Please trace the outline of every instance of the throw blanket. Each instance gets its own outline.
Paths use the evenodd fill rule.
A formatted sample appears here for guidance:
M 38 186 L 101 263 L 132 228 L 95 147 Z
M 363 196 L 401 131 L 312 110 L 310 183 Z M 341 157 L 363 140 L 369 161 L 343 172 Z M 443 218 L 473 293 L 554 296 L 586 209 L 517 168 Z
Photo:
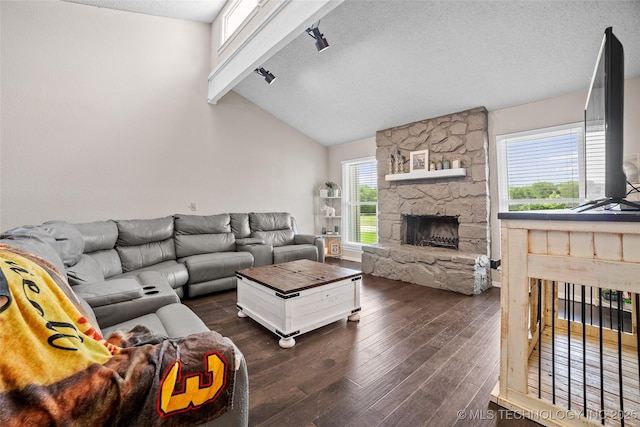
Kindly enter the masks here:
M 141 325 L 128 332 L 116 333 L 106 340 L 91 322 L 63 276 L 49 263 L 14 247 L 0 246 L 0 426 L 45 425 L 86 426 L 112 425 L 119 426 L 162 426 L 197 425 L 219 416 L 231 407 L 234 382 L 234 350 L 221 336 L 211 331 L 177 339 L 167 339 L 154 335 Z

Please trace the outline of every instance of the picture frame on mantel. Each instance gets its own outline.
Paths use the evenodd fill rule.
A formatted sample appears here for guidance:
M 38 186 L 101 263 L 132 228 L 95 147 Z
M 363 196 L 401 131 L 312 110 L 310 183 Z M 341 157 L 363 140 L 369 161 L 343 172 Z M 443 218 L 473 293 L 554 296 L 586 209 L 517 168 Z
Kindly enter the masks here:
M 417 171 L 423 171 L 428 170 L 429 160 L 429 150 L 421 150 L 417 151 L 410 152 L 410 172 Z

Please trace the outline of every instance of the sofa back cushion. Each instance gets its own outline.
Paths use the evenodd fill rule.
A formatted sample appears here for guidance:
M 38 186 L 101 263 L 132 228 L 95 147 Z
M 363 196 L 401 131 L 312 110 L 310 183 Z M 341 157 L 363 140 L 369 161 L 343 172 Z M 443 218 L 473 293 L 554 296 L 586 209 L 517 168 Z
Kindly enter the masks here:
M 181 258 L 206 253 L 235 251 L 235 237 L 231 230 L 231 220 L 229 214 L 223 214 L 207 216 L 176 214 L 174 218 L 176 257 Z
M 38 227 L 50 234 L 56 240 L 56 248 L 66 268 L 72 266 L 78 262 L 84 250 L 84 242 L 80 231 L 72 224 L 62 221 L 49 221 Z
M 116 250 L 121 260 L 123 272 L 135 270 L 169 260 L 176 260 L 176 255 L 173 236 L 174 228 L 173 216 L 144 220 L 122 220 L 116 221 L 118 232 L 118 238 L 116 242 Z
M 72 286 L 84 284 L 91 284 L 104 281 L 104 273 L 99 263 L 94 258 L 84 253 L 81 257 L 79 262 L 72 266 L 67 268 L 67 274 L 69 282 Z
M 230 213 L 231 227 L 232 231 L 237 239 L 242 239 L 251 237 L 251 231 L 249 221 L 249 214 L 245 213 Z
M 96 221 L 96 222 L 77 224 L 75 225 L 81 233 L 84 240 L 84 253 L 89 253 L 104 250 L 114 249 L 118 236 L 118 227 L 114 221 Z
M 84 239 L 84 253 L 97 263 L 103 273 L 100 281 L 122 273 L 122 267 L 119 255 L 115 249 L 116 242 L 118 238 L 118 227 L 114 221 L 109 220 L 107 221 L 99 221 L 88 223 L 75 224 Z M 84 259 L 81 266 L 74 270 L 75 279 L 78 283 L 82 283 L 92 277 L 95 271 L 95 263 Z
M 275 246 L 294 245 L 294 232 L 291 225 L 291 216 L 287 213 L 249 213 L 249 220 L 251 231 L 251 237 L 262 239 L 267 243 Z

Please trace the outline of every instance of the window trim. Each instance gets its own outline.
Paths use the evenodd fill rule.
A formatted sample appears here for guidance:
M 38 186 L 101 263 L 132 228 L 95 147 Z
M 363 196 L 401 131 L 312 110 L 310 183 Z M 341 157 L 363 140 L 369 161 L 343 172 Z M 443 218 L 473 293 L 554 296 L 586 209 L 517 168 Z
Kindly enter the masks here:
M 496 143 L 497 160 L 499 212 L 509 212 L 509 187 L 507 165 L 507 152 L 506 148 L 509 140 L 525 139 L 529 137 L 544 134 L 560 133 L 568 130 L 579 129 L 578 136 L 578 177 L 579 193 L 577 202 L 582 203 L 585 199 L 585 147 L 584 122 L 572 122 L 559 125 L 533 129 L 505 134 L 496 135 L 495 139 Z M 523 204 L 532 201 L 528 199 L 522 199 Z M 549 200 L 550 199 L 534 199 L 539 202 Z
M 347 250 L 355 252 L 362 252 L 362 246 L 368 244 L 366 243 L 352 242 L 347 240 L 349 223 L 348 219 L 349 195 L 349 191 L 347 167 L 354 164 L 369 163 L 374 163 L 376 166 L 376 182 L 377 180 L 377 166 L 378 164 L 376 156 L 367 156 L 365 157 L 351 159 L 342 161 L 342 196 L 341 209 L 342 215 L 341 226 L 343 231 L 342 236 L 342 240 L 343 250 Z M 376 234 L 379 239 L 378 220 L 379 211 L 378 207 L 378 203 L 376 200 Z M 371 204 L 371 202 L 366 202 L 367 204 Z
M 258 12 L 259 10 L 267 0 L 233 0 L 226 6 L 225 10 L 222 14 L 220 29 L 220 45 L 218 51 L 219 53 L 225 50 L 233 41 L 238 35 L 242 31 Z M 228 29 L 228 21 L 233 12 L 237 10 L 239 5 L 245 1 L 253 3 L 253 7 L 235 29 L 229 32 Z

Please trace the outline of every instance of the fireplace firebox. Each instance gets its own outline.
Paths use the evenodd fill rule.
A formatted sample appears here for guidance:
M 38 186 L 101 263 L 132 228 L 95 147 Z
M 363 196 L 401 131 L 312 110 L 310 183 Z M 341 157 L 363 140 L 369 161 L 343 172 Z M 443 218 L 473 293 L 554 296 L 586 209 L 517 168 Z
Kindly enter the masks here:
M 441 247 L 454 249 L 458 249 L 459 238 L 458 229 L 458 218 L 453 216 L 413 215 L 403 215 L 403 244 L 419 246 L 424 246 Z

